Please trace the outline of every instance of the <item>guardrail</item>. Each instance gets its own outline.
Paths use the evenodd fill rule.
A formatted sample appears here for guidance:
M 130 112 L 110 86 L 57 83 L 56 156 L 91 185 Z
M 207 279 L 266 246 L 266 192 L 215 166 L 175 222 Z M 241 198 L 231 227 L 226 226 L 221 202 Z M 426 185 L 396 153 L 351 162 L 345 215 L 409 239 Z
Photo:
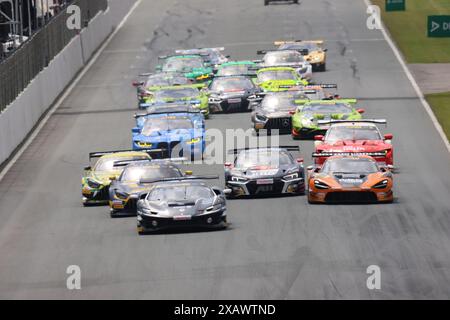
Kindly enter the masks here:
M 70 30 L 66 27 L 69 16 L 66 9 L 57 14 L 47 25 L 37 32 L 12 54 L 0 63 L 0 113 L 13 101 L 44 68 L 48 66 L 50 62 L 79 32 L 79 30 Z M 81 10 L 81 18 L 82 24 L 86 25 L 98 12 L 106 10 L 108 6 L 108 0 L 75 0 L 72 4 L 79 6 Z

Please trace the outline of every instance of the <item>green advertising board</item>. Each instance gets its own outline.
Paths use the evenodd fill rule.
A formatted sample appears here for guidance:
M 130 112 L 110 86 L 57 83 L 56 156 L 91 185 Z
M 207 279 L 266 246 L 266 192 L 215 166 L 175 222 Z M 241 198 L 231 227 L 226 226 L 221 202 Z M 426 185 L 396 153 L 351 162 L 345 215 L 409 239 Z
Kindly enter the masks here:
M 428 16 L 428 37 L 450 37 L 450 16 L 448 15 L 436 15 L 432 16 Z
M 386 0 L 386 5 L 385 9 L 387 12 L 392 11 L 405 11 L 406 7 L 406 0 Z

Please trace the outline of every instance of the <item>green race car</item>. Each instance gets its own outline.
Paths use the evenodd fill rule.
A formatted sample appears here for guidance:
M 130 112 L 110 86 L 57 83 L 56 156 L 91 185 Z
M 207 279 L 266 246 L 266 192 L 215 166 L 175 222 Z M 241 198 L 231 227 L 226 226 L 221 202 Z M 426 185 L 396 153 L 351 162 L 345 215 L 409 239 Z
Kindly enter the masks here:
M 292 118 L 292 137 L 295 139 L 310 139 L 317 135 L 324 135 L 329 127 L 326 125 L 322 125 L 318 122 L 321 120 L 358 120 L 362 118 L 362 113 L 364 113 L 364 109 L 355 109 L 353 105 L 357 103 L 356 99 L 342 99 L 338 100 L 315 100 L 311 101 L 297 100 L 294 103 L 299 104 Z
M 183 104 L 192 105 L 193 107 L 198 109 L 204 114 L 205 118 L 209 117 L 209 95 L 206 91 L 198 89 L 204 87 L 203 83 L 193 85 L 177 86 L 159 87 L 158 90 L 153 90 L 152 93 L 145 97 L 144 103 L 140 103 L 140 109 L 145 109 L 149 107 L 167 104 Z
M 258 68 L 257 64 L 251 61 L 234 61 L 230 62 L 227 62 L 220 65 L 217 69 L 215 74 L 217 77 L 234 76 L 247 76 L 252 78 L 256 78 L 256 72 Z
M 295 86 L 305 85 L 309 84 L 307 80 L 302 79 L 294 68 L 288 67 L 271 67 L 267 68 L 258 69 L 257 74 L 256 84 L 265 92 L 277 92 L 286 91 Z
M 205 62 L 201 55 L 176 55 L 172 56 L 159 56 L 160 59 L 164 60 L 163 64 L 156 67 L 156 71 L 169 72 L 174 72 L 183 74 L 186 78 L 194 80 L 198 82 L 205 82 L 210 80 L 214 76 L 213 69 L 210 63 Z
M 134 161 L 151 160 L 150 156 L 147 152 L 135 151 L 109 151 L 107 152 L 100 152 L 90 153 L 89 157 L 90 161 L 93 159 L 98 158 L 98 159 L 93 167 L 89 166 L 84 168 L 85 170 L 82 180 L 82 201 L 84 206 L 95 204 L 109 204 L 109 188 L 112 180 L 117 179 L 121 174 L 125 166 L 126 165 Z

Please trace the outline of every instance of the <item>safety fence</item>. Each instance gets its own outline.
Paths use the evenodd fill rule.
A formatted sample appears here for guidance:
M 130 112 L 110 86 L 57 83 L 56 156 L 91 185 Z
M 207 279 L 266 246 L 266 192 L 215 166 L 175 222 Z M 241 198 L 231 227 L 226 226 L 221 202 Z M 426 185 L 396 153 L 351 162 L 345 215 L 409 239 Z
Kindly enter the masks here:
M 0 63 L 0 113 L 13 101 L 44 68 L 48 66 L 51 60 L 78 34 L 80 30 L 72 29 L 67 28 L 67 20 L 72 19 L 73 11 L 69 14 L 67 10 L 63 10 L 49 21 L 42 29 L 37 32 L 12 54 Z M 106 10 L 108 6 L 108 0 L 75 0 L 71 4 L 79 7 L 81 16 L 82 27 L 87 25 L 92 18 L 96 16 L 98 12 Z

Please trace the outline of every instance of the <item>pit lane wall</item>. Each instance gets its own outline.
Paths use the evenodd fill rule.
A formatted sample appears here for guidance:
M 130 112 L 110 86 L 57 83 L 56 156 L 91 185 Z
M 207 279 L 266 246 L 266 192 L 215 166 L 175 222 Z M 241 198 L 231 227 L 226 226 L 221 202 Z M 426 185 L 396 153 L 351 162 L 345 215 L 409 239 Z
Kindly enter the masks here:
M 89 25 L 85 28 L 50 62 L 48 66 L 35 77 L 27 87 L 0 115 L 0 165 L 6 161 L 25 139 L 43 115 L 50 107 L 88 61 L 107 37 L 118 25 L 128 12 L 136 0 L 108 0 L 108 7 L 104 12 L 100 12 L 95 18 L 90 21 Z

